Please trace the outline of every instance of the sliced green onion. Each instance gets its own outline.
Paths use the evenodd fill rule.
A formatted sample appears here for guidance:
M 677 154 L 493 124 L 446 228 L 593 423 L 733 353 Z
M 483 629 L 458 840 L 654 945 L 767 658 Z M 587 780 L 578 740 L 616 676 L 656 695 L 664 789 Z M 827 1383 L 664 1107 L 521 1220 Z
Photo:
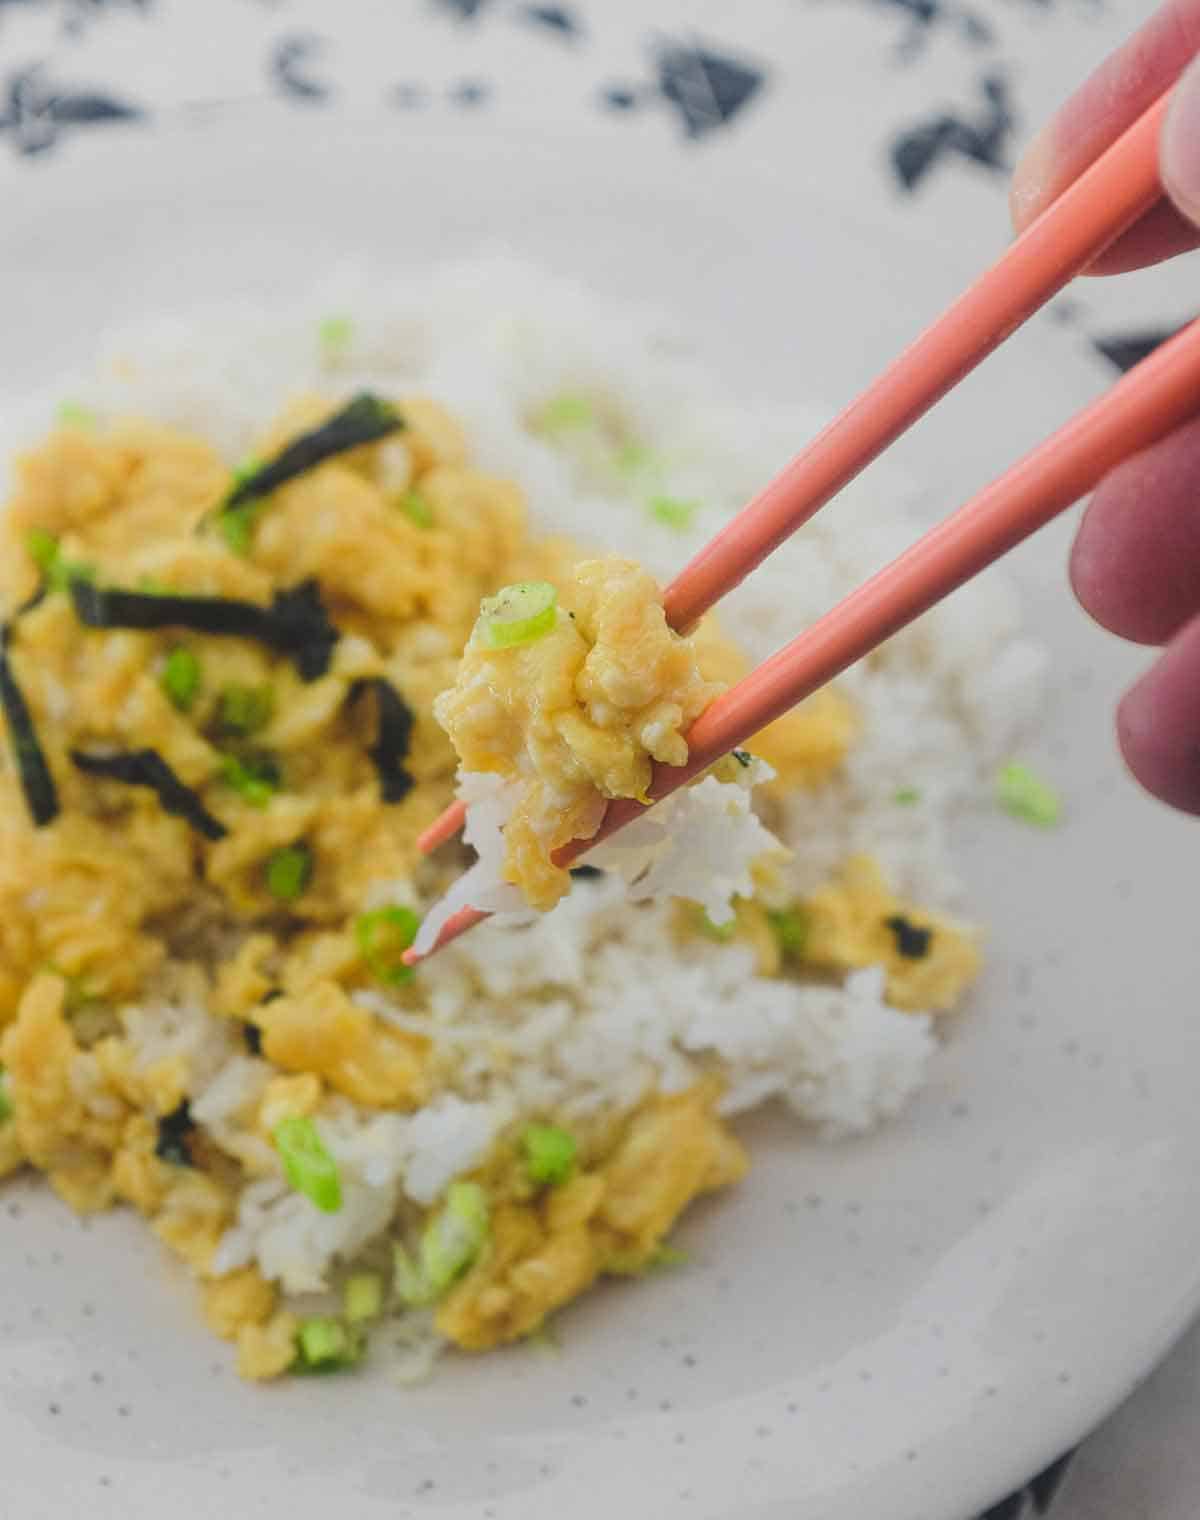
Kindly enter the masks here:
M 201 687 L 202 673 L 200 660 L 192 650 L 178 645 L 168 653 L 160 678 L 160 685 L 173 706 L 182 713 L 190 709 Z
M 660 468 L 662 461 L 656 452 L 640 442 L 631 441 L 621 445 L 616 454 L 616 464 L 619 471 L 628 476 L 637 476 Z
M 689 1252 L 680 1248 L 672 1246 L 664 1242 L 657 1246 L 648 1259 L 646 1265 L 649 1270 L 667 1270 L 684 1266 L 690 1261 L 691 1257 Z
M 401 1303 L 407 1307 L 424 1307 L 435 1301 L 437 1294 L 424 1279 L 419 1264 L 402 1245 L 396 1244 L 394 1248 L 393 1271 L 393 1284 L 395 1292 Z
M 281 778 L 278 764 L 269 755 L 255 755 L 244 757 L 229 755 L 222 757 L 220 776 L 222 781 L 241 796 L 250 805 L 260 809 L 268 806 L 271 799 L 279 789 Z
M 66 590 L 74 580 L 87 580 L 93 578 L 94 572 L 90 566 L 66 559 L 62 554 L 59 540 L 45 530 L 34 528 L 26 536 L 26 549 L 50 590 Z
M 230 550 L 243 557 L 249 554 L 253 546 L 254 534 L 258 518 L 265 506 L 263 498 L 252 497 L 232 507 L 224 507 L 216 517 L 217 525 Z M 257 456 L 249 456 L 232 469 L 230 492 L 236 492 L 262 468 L 262 462 Z
M 354 324 L 347 315 L 331 314 L 318 323 L 318 341 L 324 358 L 328 361 L 336 360 L 343 357 L 353 338 Z
M 222 511 L 217 519 L 220 531 L 231 551 L 243 557 L 247 556 L 252 549 L 256 524 L 264 504 L 259 499 L 253 499 Z
M 65 972 L 52 962 L 47 962 L 45 966 L 46 971 L 58 977 L 65 984 L 64 1003 L 64 1010 L 67 1016 L 71 1017 L 93 1006 L 98 1000 L 83 977 Z
M 488 1239 L 490 1218 L 487 1196 L 480 1184 L 456 1181 L 449 1188 L 444 1206 L 433 1218 L 422 1233 L 416 1261 L 400 1246 L 395 1250 L 395 1283 L 397 1294 L 406 1305 L 415 1307 L 435 1303 L 478 1257 Z
M 922 795 L 920 789 L 913 787 L 904 787 L 896 790 L 893 795 L 893 802 L 899 805 L 914 805 L 920 801 Z
M 342 1205 L 341 1181 L 336 1163 L 325 1146 L 312 1119 L 308 1117 L 294 1116 L 280 1121 L 274 1128 L 272 1138 L 283 1164 L 285 1175 L 290 1186 L 307 1198 L 321 1211 L 331 1213 L 339 1211 Z
M 217 723 L 224 732 L 240 736 L 247 736 L 258 731 L 270 722 L 274 709 L 274 692 L 269 686 L 252 686 L 241 683 L 234 683 L 219 691 L 217 708 Z
M 606 1259 L 604 1270 L 611 1274 L 640 1277 L 654 1272 L 670 1270 L 686 1265 L 690 1259 L 690 1253 L 663 1242 L 646 1255 L 635 1252 L 618 1252 Z
M 56 419 L 61 426 L 90 431 L 96 428 L 98 419 L 96 413 L 91 409 L 77 402 L 66 400 L 59 404 L 56 410 Z
M 564 392 L 548 401 L 538 414 L 535 425 L 541 432 L 552 433 L 566 431 L 589 426 L 595 421 L 595 409 L 590 399 L 582 394 Z
M 414 941 L 420 925 L 420 917 L 413 909 L 404 906 L 392 905 L 362 913 L 355 921 L 355 936 L 361 957 L 373 977 L 386 985 L 396 986 L 406 983 L 415 976 L 414 968 L 404 965 L 401 957 Z
M 804 955 L 810 931 L 810 922 L 807 914 L 800 906 L 767 913 L 768 922 L 783 955 L 800 958 Z
M 406 492 L 398 502 L 400 510 L 417 526 L 424 529 L 430 529 L 434 523 L 433 512 L 427 500 L 419 490 L 413 488 Z
M 58 539 L 44 529 L 35 528 L 29 530 L 26 536 L 26 548 L 35 565 L 47 578 L 51 577 L 58 565 L 60 551 Z
M 330 1372 L 350 1367 L 361 1361 L 365 1348 L 365 1339 L 358 1327 L 351 1327 L 332 1317 L 315 1316 L 302 1321 L 297 1332 L 298 1370 L 308 1372 Z
M 263 462 L 259 456 L 249 455 L 238 464 L 234 466 L 231 472 L 231 489 L 235 490 L 242 486 L 262 468 Z
M 492 648 L 509 648 L 533 642 L 553 630 L 557 621 L 557 592 L 549 582 L 517 582 L 500 590 L 497 595 L 482 600 L 479 624 L 485 642 Z
M 674 529 L 683 530 L 689 527 L 700 506 L 699 502 L 680 499 L 666 495 L 658 495 L 650 498 L 647 504 L 650 514 L 656 521 Z
M 726 923 L 717 924 L 712 920 L 707 911 L 697 905 L 694 914 L 694 920 L 696 929 L 706 937 L 717 942 L 727 942 L 735 936 L 737 929 L 736 917 L 731 917 Z
M 1002 767 L 997 775 L 996 792 L 999 805 L 1014 816 L 1040 827 L 1052 827 L 1061 820 L 1061 799 L 1054 789 L 1023 765 L 1013 762 Z
M 376 1318 L 382 1310 L 384 1298 L 384 1282 L 380 1275 L 373 1273 L 361 1273 L 353 1276 L 346 1282 L 343 1292 L 343 1308 L 346 1320 L 351 1324 L 359 1324 Z
M 294 844 L 277 849 L 268 857 L 266 865 L 266 885 L 271 895 L 281 901 L 293 901 L 302 896 L 310 881 L 313 867 L 312 851 L 305 844 Z
M 5 1123 L 13 1117 L 14 1107 L 11 1096 L 9 1075 L 6 1069 L 0 1064 L 0 1123 Z
M 568 1131 L 558 1126 L 534 1124 L 524 1130 L 521 1140 L 526 1172 L 532 1181 L 541 1185 L 558 1185 L 568 1180 L 575 1167 L 577 1152 L 577 1141 Z

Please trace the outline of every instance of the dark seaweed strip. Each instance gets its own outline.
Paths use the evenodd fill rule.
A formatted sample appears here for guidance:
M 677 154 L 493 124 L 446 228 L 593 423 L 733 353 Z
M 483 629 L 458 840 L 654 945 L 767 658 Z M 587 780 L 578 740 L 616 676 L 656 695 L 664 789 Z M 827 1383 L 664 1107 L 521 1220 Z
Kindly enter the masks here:
M 90 754 L 75 750 L 70 751 L 72 762 L 83 772 L 127 785 L 147 787 L 154 791 L 166 813 L 182 818 L 201 835 L 214 842 L 226 837 L 226 827 L 208 812 L 197 794 L 180 780 L 169 766 L 153 749 L 101 754 Z
M 0 634 L 0 704 L 6 720 L 11 748 L 28 809 L 36 827 L 45 827 L 57 817 L 59 810 L 57 790 L 25 699 L 13 673 L 8 656 L 9 629 L 4 629 Z
M 924 958 L 928 953 L 933 933 L 932 929 L 916 926 L 902 915 L 895 915 L 885 919 L 885 924 L 894 934 L 899 954 L 905 958 L 916 959 Z
M 376 696 L 378 719 L 376 742 L 367 751 L 378 773 L 382 798 L 385 803 L 398 803 L 407 796 L 415 784 L 414 779 L 404 765 L 409 749 L 415 719 L 411 709 L 400 694 L 385 678 L 378 677 L 354 683 L 350 695 L 353 701 L 365 690 L 371 689 Z
M 310 579 L 293 588 L 277 592 L 270 607 L 219 597 L 163 594 L 100 586 L 82 579 L 71 580 L 70 591 L 78 618 L 86 625 L 98 629 L 129 628 L 142 630 L 180 628 L 207 634 L 244 637 L 264 644 L 291 658 L 303 680 L 310 681 L 327 672 L 339 636 L 322 602 L 318 582 Z
M 328 671 L 340 635 L 331 621 L 321 599 L 319 584 L 315 579 L 309 579 L 296 586 L 275 594 L 271 609 L 276 647 L 293 661 L 302 679 L 307 682 L 317 679 Z
M 252 1021 L 244 1021 L 241 1025 L 243 1040 L 249 1053 L 255 1056 L 262 1055 L 262 1029 Z
M 570 869 L 569 874 L 574 879 L 594 879 L 601 878 L 604 874 L 602 869 L 589 865 L 583 865 Z
M 158 1119 L 156 1140 L 154 1151 L 158 1158 L 173 1165 L 190 1167 L 195 1165 L 190 1152 L 189 1137 L 196 1127 L 191 1115 L 189 1103 L 185 1098 L 174 1110 Z
M 320 426 L 293 439 L 278 454 L 238 481 L 223 501 L 223 511 L 267 495 L 328 459 L 356 447 L 376 441 L 405 427 L 404 420 L 395 407 L 368 392 L 361 392 Z

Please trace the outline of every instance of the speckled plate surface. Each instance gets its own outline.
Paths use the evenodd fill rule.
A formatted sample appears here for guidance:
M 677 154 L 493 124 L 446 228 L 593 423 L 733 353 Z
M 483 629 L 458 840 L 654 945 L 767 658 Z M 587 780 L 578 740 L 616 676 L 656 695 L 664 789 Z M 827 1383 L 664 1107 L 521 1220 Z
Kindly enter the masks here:
M 0 1269 L 0 1428 L 5 1513 L 42 1520 L 79 1508 L 96 1520 L 196 1520 L 213 1515 L 468 1520 L 556 1520 L 617 1515 L 693 1520 L 964 1520 L 1067 1447 L 1145 1373 L 1200 1301 L 1200 1109 L 1195 1101 L 1194 894 L 1184 890 L 1196 836 L 1125 783 L 1110 742 L 1110 700 L 1138 660 L 1087 626 L 1063 584 L 1064 525 L 1018 556 L 1031 621 L 1055 652 L 1052 716 L 1032 756 L 1067 792 L 1069 820 L 1051 835 L 991 817 L 964 831 L 961 849 L 977 915 L 990 926 L 990 966 L 926 1093 L 899 1124 L 864 1142 L 828 1149 L 771 1119 L 747 1127 L 759 1164 L 742 1190 L 692 1213 L 681 1235 L 695 1262 L 680 1274 L 600 1291 L 563 1319 L 561 1356 L 529 1350 L 449 1363 L 431 1386 L 402 1392 L 378 1376 L 243 1387 L 199 1324 L 192 1288 L 127 1218 L 80 1223 L 34 1187 L 5 1191 Z M 584 276 L 601 291 L 655 300 L 685 319 L 735 384 L 840 402 L 969 274 L 976 252 L 912 246 L 809 193 L 800 177 L 780 186 L 717 154 L 687 168 L 640 145 L 636 159 L 585 135 L 565 146 L 471 134 L 427 139 L 294 123 L 248 135 L 224 129 L 86 144 L 50 178 L 26 177 L 9 196 L 0 232 L 5 403 L 76 361 L 101 325 L 229 295 L 271 296 L 304 285 L 349 251 L 392 266 L 474 251 L 488 237 Z M 942 511 L 1105 383 L 1064 327 L 1038 320 L 898 452 Z

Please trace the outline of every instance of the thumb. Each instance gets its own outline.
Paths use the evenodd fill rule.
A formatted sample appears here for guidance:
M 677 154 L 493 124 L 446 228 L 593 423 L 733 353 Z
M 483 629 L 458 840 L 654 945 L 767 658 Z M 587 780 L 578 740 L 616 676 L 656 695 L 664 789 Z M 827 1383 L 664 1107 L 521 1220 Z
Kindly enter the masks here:
M 1165 190 L 1180 212 L 1195 225 L 1200 226 L 1200 57 L 1193 60 L 1175 88 L 1164 125 L 1160 149 L 1160 166 Z

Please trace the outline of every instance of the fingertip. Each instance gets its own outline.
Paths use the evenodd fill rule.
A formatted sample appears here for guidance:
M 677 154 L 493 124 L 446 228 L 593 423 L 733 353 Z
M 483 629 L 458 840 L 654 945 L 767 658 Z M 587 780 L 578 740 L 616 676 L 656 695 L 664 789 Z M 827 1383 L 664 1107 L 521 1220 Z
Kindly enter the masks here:
M 1130 574 L 1120 503 L 1113 499 L 1121 493 L 1121 482 L 1111 480 L 1101 485 L 1086 510 L 1070 552 L 1068 571 L 1071 587 L 1082 608 L 1103 629 L 1135 643 L 1159 643 L 1158 630 L 1152 619 L 1153 606 L 1141 595 L 1137 578 Z
M 1132 686 L 1119 703 L 1116 722 L 1118 740 L 1127 768 L 1144 789 L 1168 805 L 1190 814 L 1200 814 L 1200 663 L 1200 621 L 1190 625 L 1155 664 Z
M 1200 59 L 1195 59 L 1183 74 L 1174 91 L 1163 127 L 1160 148 L 1160 166 L 1164 186 L 1175 205 L 1192 224 L 1200 226 Z

